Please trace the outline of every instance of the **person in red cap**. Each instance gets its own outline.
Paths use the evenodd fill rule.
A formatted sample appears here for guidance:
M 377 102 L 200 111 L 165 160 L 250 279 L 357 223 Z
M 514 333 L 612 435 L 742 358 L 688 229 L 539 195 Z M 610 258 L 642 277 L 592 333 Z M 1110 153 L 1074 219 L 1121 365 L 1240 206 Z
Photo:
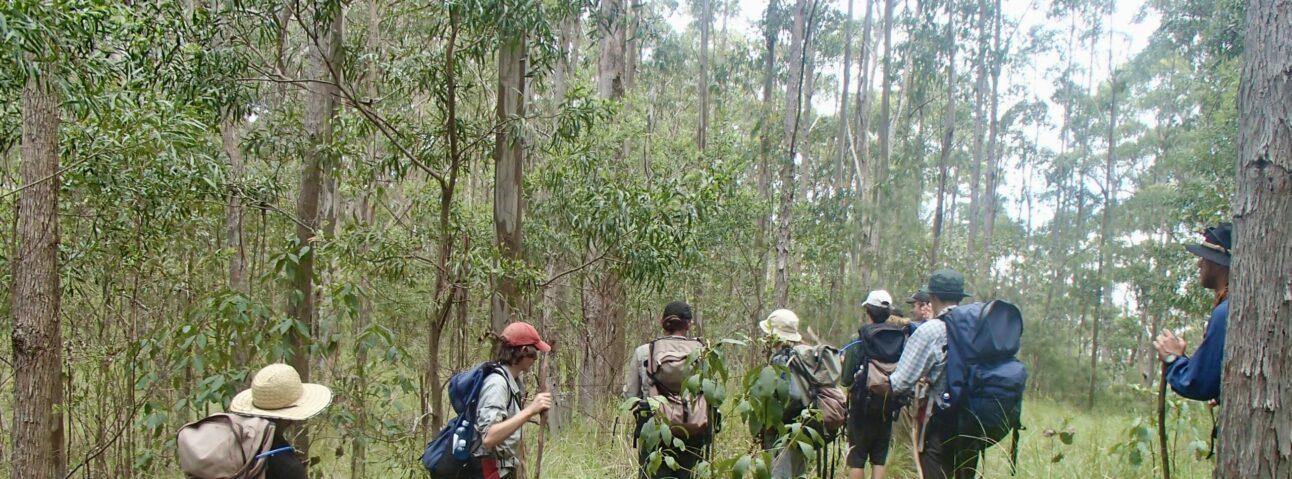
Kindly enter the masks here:
M 533 417 L 550 408 L 553 404 L 551 394 L 546 392 L 538 393 L 523 410 L 520 406 L 525 395 L 519 376 L 533 367 L 540 352 L 550 352 L 551 346 L 542 340 L 537 330 L 530 324 L 523 322 L 515 322 L 508 325 L 500 335 L 500 342 L 495 360 L 502 366 L 502 374 L 491 374 L 486 377 L 481 388 L 477 410 L 477 436 L 478 440 L 472 455 L 479 459 L 483 479 L 500 479 L 517 477 L 517 450 L 520 444 L 522 426 Z

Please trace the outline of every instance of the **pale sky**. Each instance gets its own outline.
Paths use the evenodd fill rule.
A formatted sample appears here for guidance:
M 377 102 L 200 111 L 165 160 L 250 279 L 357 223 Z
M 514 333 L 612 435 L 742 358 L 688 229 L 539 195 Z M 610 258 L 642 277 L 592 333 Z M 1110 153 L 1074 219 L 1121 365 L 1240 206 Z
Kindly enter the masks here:
M 1145 0 L 1115 1 L 1113 13 L 1102 20 L 1111 27 L 1111 39 L 1106 31 L 1097 39 L 1092 56 L 1088 42 L 1080 45 L 1074 57 L 1077 69 L 1088 73 L 1078 78 L 1093 78 L 1095 88 L 1108 78 L 1108 48 L 1111 40 L 1113 65 L 1121 65 L 1147 46 L 1150 35 L 1159 27 L 1160 19 L 1156 12 L 1149 11 L 1138 23 L 1134 19 L 1144 6 Z M 1025 71 L 1003 71 L 999 109 L 1001 113 L 1023 98 L 1038 98 L 1049 104 L 1051 124 L 1042 126 L 1037 136 L 1041 147 L 1057 151 L 1061 149 L 1060 132 L 1061 107 L 1049 101 L 1055 89 L 1055 79 L 1063 63 L 1059 52 L 1051 51 L 1037 56 Z M 1034 171 L 1023 174 L 1016 158 L 1005 158 L 1003 168 L 1001 192 L 1006 210 L 1011 217 L 1021 221 L 1030 215 L 1034 227 L 1045 224 L 1053 217 L 1053 207 L 1037 199 L 1030 210 L 1020 203 L 1025 183 L 1035 192 L 1047 188 L 1044 177 Z M 1002 0 L 1006 18 L 1019 24 L 1012 35 L 1007 21 L 1003 34 L 1014 39 L 1014 48 L 1018 46 L 1033 27 L 1050 22 L 1050 28 L 1061 31 L 1056 40 L 1066 45 L 1069 22 L 1064 19 L 1047 19 L 1050 0 Z M 767 1 L 739 0 L 739 7 L 727 21 L 728 30 L 750 36 L 758 36 L 757 25 L 767 6 Z M 692 20 L 683 2 L 678 8 L 666 16 L 669 24 L 677 31 L 687 30 Z M 838 91 L 833 94 L 819 94 L 813 97 L 814 109 L 825 114 L 837 111 Z M 1134 313 L 1136 307 L 1133 296 L 1128 293 L 1124 285 L 1113 285 L 1113 303 Z M 841 78 L 842 64 L 817 65 L 824 75 Z M 855 0 L 854 19 L 860 22 L 864 16 L 866 0 Z M 846 12 L 846 0 L 837 0 L 832 6 Z M 721 11 L 715 11 L 715 29 L 721 28 Z M 1022 94 L 1007 94 L 1013 86 L 1023 85 Z M 1129 185 L 1124 185 L 1118 197 L 1130 197 Z M 932 217 L 932 201 L 926 198 L 926 215 Z M 894 44 L 902 42 L 902 32 L 894 31 Z M 850 78 L 859 78 L 856 64 Z M 876 18 L 882 18 L 877 3 Z M 1144 118 L 1150 126 L 1153 118 Z M 904 2 L 898 4 L 899 14 Z M 1078 35 L 1083 27 L 1078 23 Z M 858 31 L 853 38 L 859 41 Z
M 1150 35 L 1158 27 L 1159 17 L 1152 11 L 1138 24 L 1133 20 L 1144 4 L 1144 0 L 1116 1 L 1113 14 L 1103 20 L 1112 26 L 1113 65 L 1122 64 L 1146 46 Z M 1024 85 L 1024 95 L 1005 95 L 1001 97 L 999 111 L 1003 112 L 1022 97 L 1042 99 L 1048 103 L 1054 89 L 1056 72 L 1047 71 L 1049 67 L 1063 64 L 1058 52 L 1046 52 L 1033 60 L 1029 71 L 1005 71 L 999 92 L 1008 92 L 1013 85 Z M 1068 25 L 1066 21 L 1048 19 L 1049 0 L 1002 0 L 1007 19 L 1018 22 L 1016 33 L 1012 34 L 1016 47 L 1032 27 L 1049 22 L 1062 21 L 1050 27 L 1066 32 Z M 1043 177 L 1036 175 L 1009 174 L 1021 171 L 1012 157 L 1005 166 L 1001 192 L 1012 217 L 1022 219 L 1027 213 L 1017 206 L 1025 182 L 1033 182 L 1033 192 L 1045 188 Z M 751 36 L 758 35 L 757 25 L 766 10 L 767 2 L 758 0 L 739 0 L 738 7 L 727 21 L 728 30 Z M 1108 77 L 1107 61 L 1109 38 L 1105 33 L 1096 42 L 1092 59 L 1088 43 L 1082 44 L 1074 59 L 1080 70 L 1088 68 L 1095 81 L 1095 87 Z M 1039 136 L 1041 146 L 1057 151 L 1060 147 L 1060 125 L 1042 126 Z M 684 4 L 679 3 L 679 7 L 665 17 L 675 30 L 684 31 L 693 20 Z M 838 92 L 832 95 L 820 94 L 813 97 L 814 110 L 821 112 L 837 111 Z M 1030 212 L 1034 225 L 1045 224 L 1052 216 L 1052 211 L 1047 205 L 1035 204 Z M 842 64 L 834 63 L 818 66 L 823 75 L 841 78 Z M 859 23 L 864 16 L 866 0 L 858 0 L 854 5 L 854 17 Z M 1050 103 L 1051 119 L 1060 118 L 1061 108 Z M 846 12 L 846 0 L 837 0 L 832 6 Z M 715 12 L 715 28 L 721 28 L 721 12 Z M 894 43 L 902 42 L 902 33 L 898 31 L 894 33 Z M 851 78 L 858 78 L 857 67 L 854 63 Z M 1008 24 L 1004 35 L 1011 36 Z M 1066 44 L 1066 35 L 1059 36 Z M 878 19 L 879 4 L 875 6 Z M 1129 192 L 1123 191 L 1122 196 L 1128 196 Z M 898 4 L 899 14 L 903 4 Z

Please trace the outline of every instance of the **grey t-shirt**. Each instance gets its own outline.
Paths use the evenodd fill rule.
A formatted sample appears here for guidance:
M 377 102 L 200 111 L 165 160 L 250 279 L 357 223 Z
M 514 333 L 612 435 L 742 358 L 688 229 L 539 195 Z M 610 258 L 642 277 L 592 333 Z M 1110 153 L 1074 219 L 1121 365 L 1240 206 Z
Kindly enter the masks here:
M 501 374 L 489 374 L 482 385 L 477 408 L 477 421 L 476 428 L 477 434 L 473 455 L 477 457 L 489 456 L 496 459 L 499 470 L 505 475 L 517 466 L 516 450 L 521 438 L 522 428 L 518 428 L 515 432 L 493 448 L 484 448 L 483 439 L 493 425 L 506 420 L 519 413 L 524 393 L 522 386 L 515 379 L 508 368 L 504 366 Z

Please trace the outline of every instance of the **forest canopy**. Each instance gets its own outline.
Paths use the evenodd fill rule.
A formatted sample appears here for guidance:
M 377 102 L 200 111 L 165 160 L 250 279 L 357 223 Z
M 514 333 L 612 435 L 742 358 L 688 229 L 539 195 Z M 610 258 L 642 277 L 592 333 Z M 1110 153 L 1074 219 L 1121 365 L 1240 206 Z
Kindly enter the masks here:
M 554 348 L 544 359 L 545 385 L 526 377 L 527 388 L 554 391 L 544 470 L 550 477 L 631 477 L 637 462 L 619 406 L 625 365 L 635 346 L 658 336 L 663 305 L 683 299 L 695 308 L 694 333 L 719 346 L 722 375 L 704 388 L 728 395 L 728 436 L 717 443 L 713 471 L 732 471 L 752 444 L 735 411 L 767 357 L 757 324 L 778 308 L 793 309 L 819 341 L 841 346 L 856 337 L 868 291 L 887 289 L 899 305 L 942 267 L 963 272 L 973 301 L 1003 299 L 1021 307 L 1026 331 L 1019 356 L 1030 371 L 1021 477 L 1077 477 L 1094 469 L 1116 477 L 1157 477 L 1155 402 L 1161 364 L 1151 341 L 1168 328 L 1196 346 L 1214 302 L 1184 245 L 1199 242 L 1202 229 L 1234 217 L 1247 3 L 1242 1 L 800 0 L 507 0 L 125 1 L 3 2 L 0 13 L 0 328 L 14 337 L 0 344 L 0 463 L 29 454 L 16 437 L 26 351 L 44 358 L 35 390 L 62 443 L 37 460 L 59 464 L 53 477 L 175 477 L 175 430 L 228 406 L 261 366 L 282 361 L 334 391 L 333 404 L 297 438 L 316 477 L 425 477 L 416 456 L 453 413 L 443 386 L 450 376 L 492 356 L 496 335 L 511 321 L 531 322 Z M 1167 404 L 1177 477 L 1210 477 L 1211 417 L 1205 404 L 1172 397 Z M 909 457 L 891 468 L 895 477 L 909 477 Z M 528 432 L 531 463 L 540 432 Z

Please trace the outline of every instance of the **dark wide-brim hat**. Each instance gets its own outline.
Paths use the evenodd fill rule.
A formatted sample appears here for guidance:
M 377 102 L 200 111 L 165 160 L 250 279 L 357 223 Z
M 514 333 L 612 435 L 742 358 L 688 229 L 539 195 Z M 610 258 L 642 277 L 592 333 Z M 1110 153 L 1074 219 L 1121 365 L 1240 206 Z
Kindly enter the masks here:
M 1203 233 L 1202 243 L 1184 246 L 1186 250 L 1195 255 L 1225 267 L 1229 267 L 1232 256 L 1232 223 L 1221 223 L 1217 226 L 1207 228 Z
M 962 299 L 972 295 L 964 291 L 964 278 L 962 274 L 956 271 L 949 269 L 941 269 L 933 273 L 930 277 L 928 286 L 925 290 L 931 295 L 946 298 L 951 298 Z

